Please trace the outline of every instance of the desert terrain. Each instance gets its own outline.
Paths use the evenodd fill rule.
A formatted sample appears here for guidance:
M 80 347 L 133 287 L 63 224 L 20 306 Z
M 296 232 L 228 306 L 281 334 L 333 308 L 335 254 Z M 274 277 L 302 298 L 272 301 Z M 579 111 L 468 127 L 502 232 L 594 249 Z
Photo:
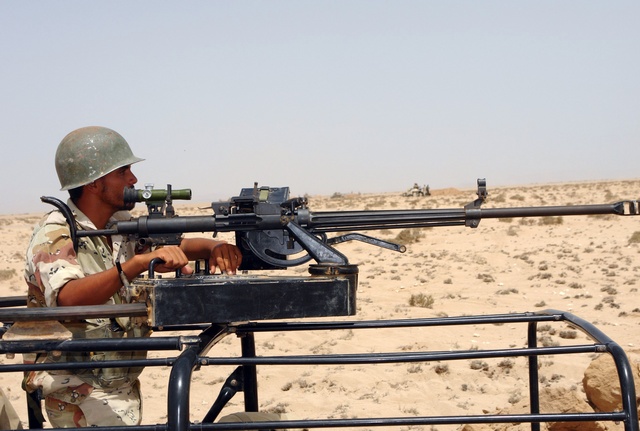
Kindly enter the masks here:
M 567 311 L 593 324 L 634 356 L 640 347 L 638 290 L 640 270 L 640 217 L 597 215 L 482 220 L 476 229 L 460 226 L 407 230 L 382 230 L 365 232 L 372 236 L 407 245 L 403 254 L 355 241 L 336 245 L 360 270 L 356 315 L 344 319 L 355 320 L 426 318 L 533 312 L 549 309 Z M 528 405 L 527 360 L 518 357 L 493 359 L 365 365 L 327 365 L 258 367 L 260 410 L 285 414 L 288 419 L 470 415 L 515 411 Z M 437 327 L 255 334 L 257 355 L 275 355 L 474 350 L 526 347 L 527 326 L 520 324 Z M 482 208 L 598 204 L 640 198 L 640 179 L 488 188 L 489 198 Z M 330 196 L 309 196 L 311 211 L 376 209 L 459 208 L 476 199 L 475 190 L 433 190 L 429 197 L 403 197 L 401 193 L 336 193 Z M 33 225 L 42 214 L 0 215 L 0 296 L 24 295 L 26 287 L 22 278 L 23 257 Z M 539 378 L 541 387 L 566 391 L 587 402 L 582 379 L 595 354 L 541 356 Z M 202 420 L 234 366 L 206 366 L 194 371 L 190 401 L 191 421 Z M 144 424 L 165 423 L 169 367 L 148 367 L 141 376 L 144 398 Z M 564 325 L 539 325 L 538 344 L 547 346 L 591 342 L 584 334 Z M 26 409 L 19 375 L 0 374 L 0 384 L 26 423 Z M 239 339 L 229 335 L 207 354 L 212 357 L 231 357 L 240 355 Z M 179 215 L 210 214 L 203 204 L 175 205 Z M 406 430 L 460 430 L 458 425 L 397 427 Z M 243 410 L 242 393 L 233 398 L 222 414 Z M 288 269 L 286 275 L 307 275 L 307 265 Z M 19 355 L 14 358 L 0 357 L 0 364 L 20 361 Z M 598 429 L 622 429 L 620 425 L 609 423 Z M 528 429 L 511 425 L 494 429 Z M 466 430 L 492 429 L 469 425 Z M 219 236 L 233 242 L 231 233 Z M 175 335 L 157 331 L 155 335 Z M 142 215 L 144 205 L 136 210 Z

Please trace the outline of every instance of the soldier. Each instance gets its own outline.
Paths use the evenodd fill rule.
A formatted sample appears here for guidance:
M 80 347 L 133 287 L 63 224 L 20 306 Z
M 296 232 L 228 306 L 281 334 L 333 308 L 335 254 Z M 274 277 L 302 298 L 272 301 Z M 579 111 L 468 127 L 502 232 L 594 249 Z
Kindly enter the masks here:
M 241 262 L 241 253 L 235 246 L 217 240 L 202 238 L 183 239 L 180 246 L 167 246 L 153 250 L 137 251 L 136 245 L 119 236 L 96 236 L 79 238 L 77 254 L 74 249 L 65 217 L 57 209 L 45 215 L 36 226 L 26 253 L 25 277 L 28 287 L 28 307 L 47 307 L 128 303 L 131 297 L 128 287 L 129 281 L 146 271 L 152 258 L 160 258 L 165 262 L 154 269 L 158 272 L 168 272 L 180 269 L 186 273 L 190 273 L 189 260 L 209 259 L 212 274 L 218 269 L 224 273 L 235 274 Z M 68 204 L 74 215 L 78 229 L 90 230 L 103 229 L 110 221 L 125 220 L 131 217 L 128 211 L 134 207 L 124 203 L 124 187 L 132 188 L 137 181 L 130 165 L 144 160 L 134 156 L 126 140 L 115 131 L 102 127 L 85 127 L 69 133 L 58 146 L 54 162 L 62 190 L 69 190 Z M 140 424 L 142 410 L 139 377 L 142 368 L 110 368 L 66 371 L 36 371 L 26 374 L 24 388 L 30 392 L 41 390 L 45 400 L 45 409 L 52 427 L 115 426 Z M 149 336 L 150 328 L 126 318 L 110 319 L 79 319 L 63 323 L 75 338 L 116 338 Z M 68 352 L 62 358 L 49 355 L 25 356 L 25 362 L 78 361 L 145 358 L 147 352 Z

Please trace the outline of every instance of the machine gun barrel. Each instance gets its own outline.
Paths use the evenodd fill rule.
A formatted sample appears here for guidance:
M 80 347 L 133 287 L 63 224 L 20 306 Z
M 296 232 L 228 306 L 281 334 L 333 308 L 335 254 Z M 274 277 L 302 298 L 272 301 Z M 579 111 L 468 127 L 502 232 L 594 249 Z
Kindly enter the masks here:
M 376 210 L 354 211 L 318 212 L 310 213 L 309 228 L 314 232 L 341 232 L 355 230 L 367 230 L 413 228 L 437 226 L 447 226 L 464 225 L 467 217 L 465 210 L 457 209 L 426 209 L 424 210 Z
M 586 215 L 602 215 L 606 214 L 617 215 L 632 215 L 637 213 L 637 201 L 622 201 L 609 204 L 579 205 L 559 206 L 525 207 L 503 208 L 489 208 L 481 209 L 482 218 L 500 218 L 523 217 L 565 216 Z M 625 210 L 625 204 L 629 204 L 628 210 Z
M 609 204 L 527 207 L 497 208 L 434 209 L 400 210 L 385 210 L 314 212 L 309 214 L 310 219 L 308 225 L 313 232 L 336 232 L 354 230 L 363 230 L 413 228 L 468 225 L 476 228 L 478 223 L 470 223 L 482 219 L 528 217 L 591 215 L 607 214 L 622 215 L 637 213 L 637 201 L 623 201 Z M 629 208 L 625 210 L 625 203 Z

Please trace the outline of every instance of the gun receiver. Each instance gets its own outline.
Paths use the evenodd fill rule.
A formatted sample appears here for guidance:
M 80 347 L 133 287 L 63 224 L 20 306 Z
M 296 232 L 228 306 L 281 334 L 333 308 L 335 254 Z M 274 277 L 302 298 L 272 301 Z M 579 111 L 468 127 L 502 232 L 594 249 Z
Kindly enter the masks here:
M 606 214 L 623 215 L 638 215 L 640 206 L 637 200 L 628 200 L 609 204 L 500 208 L 480 208 L 487 198 L 486 181 L 478 178 L 477 199 L 460 209 L 373 210 L 313 212 L 309 210 L 307 199 L 302 197 L 289 199 L 289 187 L 255 187 L 242 189 L 240 195 L 224 202 L 213 202 L 211 206 L 214 214 L 210 216 L 176 216 L 170 201 L 188 194 L 173 194 L 169 185 L 166 191 L 153 191 L 152 195 L 164 197 L 162 209 L 154 202 L 148 201 L 149 215 L 115 223 L 104 230 L 78 231 L 66 205 L 54 198 L 42 197 L 43 201 L 57 206 L 65 215 L 71 227 L 71 235 L 75 245 L 79 237 L 103 235 L 128 235 L 143 244 L 179 244 L 183 233 L 196 232 L 235 232 L 237 245 L 243 253 L 242 269 L 281 269 L 306 263 L 313 259 L 319 264 L 348 265 L 347 258 L 331 246 L 345 241 L 357 240 L 404 253 L 405 246 L 353 232 L 383 229 L 399 229 L 447 226 L 464 226 L 476 228 L 482 218 L 496 218 L 564 216 Z M 143 201 L 144 191 L 127 191 L 138 201 Z M 334 238 L 326 237 L 329 232 L 350 232 Z

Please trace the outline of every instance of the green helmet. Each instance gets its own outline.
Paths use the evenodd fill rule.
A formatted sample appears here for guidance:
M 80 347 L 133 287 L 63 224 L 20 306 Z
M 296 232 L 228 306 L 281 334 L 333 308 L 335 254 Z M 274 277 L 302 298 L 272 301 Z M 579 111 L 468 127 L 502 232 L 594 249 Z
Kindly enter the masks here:
M 78 129 L 73 131 L 63 138 L 56 151 L 55 164 L 62 191 L 76 188 L 90 183 L 119 168 L 144 160 L 134 156 L 126 140 L 118 133 L 105 127 L 91 126 Z

